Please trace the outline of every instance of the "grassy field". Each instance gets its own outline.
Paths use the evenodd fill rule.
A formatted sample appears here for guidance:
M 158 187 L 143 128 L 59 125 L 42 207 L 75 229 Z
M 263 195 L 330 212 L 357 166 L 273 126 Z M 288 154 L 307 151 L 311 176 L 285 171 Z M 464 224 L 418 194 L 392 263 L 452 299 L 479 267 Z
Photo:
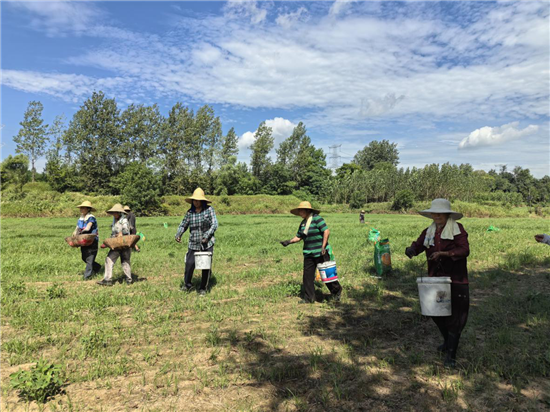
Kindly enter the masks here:
M 179 218 L 138 218 L 138 228 L 148 236 L 141 253 L 132 255 L 132 271 L 141 281 L 129 286 L 119 282 L 111 289 L 80 280 L 84 267 L 78 250 L 69 248 L 62 239 L 72 231 L 76 219 L 2 219 L 2 344 L 1 349 L 2 410 L 38 410 L 40 405 L 22 402 L 8 384 L 10 373 L 30 368 L 40 357 L 61 366 L 68 382 L 62 393 L 42 407 L 46 410 L 238 411 L 473 410 L 542 410 L 550 408 L 550 247 L 534 243 L 533 234 L 548 231 L 548 219 L 462 219 L 470 235 L 471 255 L 469 259 L 471 298 L 470 317 L 459 348 L 459 369 L 446 371 L 435 349 L 441 338 L 432 320 L 420 316 L 415 278 L 426 271 L 424 255 L 409 261 L 402 252 L 430 221 L 414 216 L 370 215 L 362 227 L 351 214 L 326 214 L 344 293 L 340 305 L 327 301 L 328 289 L 318 288 L 318 303 L 298 306 L 302 267 L 301 244 L 284 248 L 276 242 L 294 236 L 300 219 L 290 215 L 220 216 L 210 294 L 205 297 L 179 292 L 186 246 L 173 242 Z M 372 276 L 373 247 L 365 241 L 370 227 L 376 227 L 391 241 L 394 272 L 381 280 Z M 99 218 L 101 236 L 109 234 L 109 219 Z M 122 269 L 117 261 L 115 276 L 122 281 Z M 98 261 L 103 264 L 107 251 L 99 250 Z M 488 225 L 498 226 L 501 232 L 486 232 Z

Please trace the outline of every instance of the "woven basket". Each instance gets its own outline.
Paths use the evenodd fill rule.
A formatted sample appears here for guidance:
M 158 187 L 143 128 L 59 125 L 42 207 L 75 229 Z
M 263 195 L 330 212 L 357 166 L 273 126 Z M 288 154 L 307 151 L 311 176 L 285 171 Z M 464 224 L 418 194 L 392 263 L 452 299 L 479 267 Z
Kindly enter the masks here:
M 140 239 L 140 235 L 126 235 L 124 236 L 115 237 L 109 238 L 104 240 L 104 244 L 111 249 L 116 250 L 124 249 L 133 247 Z
M 76 247 L 89 246 L 93 243 L 97 236 L 94 234 L 80 234 L 82 235 L 70 236 L 65 238 L 65 241 L 72 247 Z

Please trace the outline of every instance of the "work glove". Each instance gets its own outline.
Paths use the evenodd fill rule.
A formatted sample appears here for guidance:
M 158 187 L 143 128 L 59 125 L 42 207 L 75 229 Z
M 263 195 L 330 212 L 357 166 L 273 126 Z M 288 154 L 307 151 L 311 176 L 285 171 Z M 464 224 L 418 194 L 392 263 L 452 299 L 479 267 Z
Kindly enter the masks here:
M 285 247 L 287 247 L 291 242 L 291 240 L 284 240 L 286 241 L 282 241 L 279 243 Z
M 413 248 L 411 247 L 407 247 L 405 251 L 406 256 L 410 258 L 413 258 L 415 256 L 415 252 Z

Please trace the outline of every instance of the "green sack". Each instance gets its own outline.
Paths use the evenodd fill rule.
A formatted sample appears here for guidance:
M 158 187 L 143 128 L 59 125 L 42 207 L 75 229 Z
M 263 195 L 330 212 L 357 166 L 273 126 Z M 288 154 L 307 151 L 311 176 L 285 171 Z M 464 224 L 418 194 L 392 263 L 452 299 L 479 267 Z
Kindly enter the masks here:
M 335 261 L 335 256 L 334 258 L 333 250 L 331 245 L 328 245 L 326 249 L 328 254 L 329 254 L 330 261 Z
M 168 226 L 168 223 L 164 222 L 166 223 L 163 223 L 164 228 L 166 228 L 167 230 Z
M 368 240 L 371 242 L 376 243 L 379 241 L 380 237 L 380 231 L 374 228 L 373 228 L 369 231 Z
M 501 230 L 497 227 L 495 227 L 491 225 L 487 230 L 487 232 L 498 232 Z
M 374 255 L 374 261 L 377 274 L 380 275 L 385 274 L 391 271 L 391 255 L 389 239 L 383 239 L 375 244 Z
M 138 232 L 137 235 L 140 236 L 140 241 L 143 243 L 146 239 L 145 235 L 141 232 Z

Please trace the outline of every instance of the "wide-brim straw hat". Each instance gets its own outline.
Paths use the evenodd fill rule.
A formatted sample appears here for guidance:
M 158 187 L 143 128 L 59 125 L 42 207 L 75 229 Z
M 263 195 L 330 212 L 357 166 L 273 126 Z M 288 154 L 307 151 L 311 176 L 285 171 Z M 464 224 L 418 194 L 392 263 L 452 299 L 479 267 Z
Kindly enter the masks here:
M 192 195 L 192 196 L 189 197 L 185 199 L 186 202 L 192 204 L 192 201 L 195 200 L 204 201 L 211 204 L 211 200 L 207 199 L 204 192 L 201 188 L 196 188 Z
M 361 213 L 366 213 L 365 210 L 361 210 Z
M 317 209 L 313 209 L 309 201 L 304 201 L 300 203 L 298 207 L 291 210 L 290 212 L 295 215 L 298 216 L 299 216 L 299 210 L 302 209 L 311 210 L 312 212 L 317 214 L 321 211 Z
M 443 199 L 439 198 L 432 201 L 430 209 L 420 211 L 419 214 L 423 216 L 428 218 L 432 218 L 432 213 L 436 213 L 449 214 L 454 220 L 458 220 L 462 218 L 464 214 L 451 210 L 451 203 L 447 199 Z
M 123 213 L 125 214 L 126 212 L 121 204 L 115 204 L 111 209 L 106 211 L 106 212 L 110 214 L 113 213 Z
M 124 211 L 129 212 L 131 212 L 131 208 L 127 205 L 126 205 L 123 207 Z
M 95 209 L 92 205 L 90 201 L 83 201 L 80 205 L 76 206 L 77 208 L 86 207 L 90 209 L 91 211 L 95 211 Z

